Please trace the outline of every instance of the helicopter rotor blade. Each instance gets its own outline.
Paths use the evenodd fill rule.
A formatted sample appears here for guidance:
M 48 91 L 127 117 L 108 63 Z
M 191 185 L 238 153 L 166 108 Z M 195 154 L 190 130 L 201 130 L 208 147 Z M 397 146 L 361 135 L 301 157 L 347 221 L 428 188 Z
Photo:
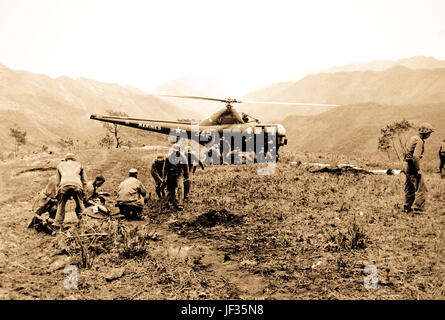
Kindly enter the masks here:
M 161 95 L 159 96 L 168 97 L 182 98 L 191 99 L 205 100 L 212 101 L 224 102 L 226 103 L 233 102 L 226 99 L 209 98 L 205 97 L 193 96 L 186 96 L 168 95 Z
M 331 104 L 316 104 L 310 103 L 290 102 L 283 102 L 263 101 L 251 101 L 241 100 L 243 101 L 239 101 L 239 103 L 256 104 L 273 104 L 288 105 L 307 106 L 313 106 L 332 107 L 337 107 L 341 105 Z
M 290 102 L 286 102 L 264 101 L 258 101 L 242 100 L 242 101 L 235 99 L 224 99 L 212 98 L 196 96 L 188 96 L 168 95 L 161 95 L 159 96 L 168 97 L 183 98 L 190 99 L 194 99 L 211 101 L 215 101 L 227 103 L 236 103 L 259 104 L 269 104 L 286 105 L 309 106 L 334 107 L 337 107 L 341 105 L 331 104 L 316 104 L 312 103 Z

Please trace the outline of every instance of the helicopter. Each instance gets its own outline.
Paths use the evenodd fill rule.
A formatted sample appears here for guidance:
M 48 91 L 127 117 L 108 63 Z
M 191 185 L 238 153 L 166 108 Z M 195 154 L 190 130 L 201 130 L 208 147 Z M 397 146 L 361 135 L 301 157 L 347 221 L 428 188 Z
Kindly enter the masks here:
M 277 162 L 279 158 L 279 149 L 287 144 L 286 130 L 283 125 L 276 123 L 260 123 L 260 121 L 244 113 L 240 113 L 232 106 L 235 104 L 245 103 L 252 104 L 274 104 L 308 106 L 318 106 L 335 107 L 340 105 L 328 104 L 319 104 L 292 102 L 250 101 L 227 98 L 223 99 L 195 96 L 167 95 L 159 95 L 163 97 L 190 99 L 212 101 L 225 103 L 225 107 L 219 110 L 209 117 L 196 123 L 189 122 L 167 121 L 103 115 L 91 115 L 90 119 L 159 133 L 171 136 L 173 135 L 177 137 L 176 142 L 181 138 L 193 140 L 206 147 L 207 150 L 214 149 L 221 159 L 213 164 L 223 164 L 223 154 L 234 154 L 234 152 L 244 152 L 248 151 L 252 152 L 256 155 L 261 151 L 262 155 L 272 152 Z

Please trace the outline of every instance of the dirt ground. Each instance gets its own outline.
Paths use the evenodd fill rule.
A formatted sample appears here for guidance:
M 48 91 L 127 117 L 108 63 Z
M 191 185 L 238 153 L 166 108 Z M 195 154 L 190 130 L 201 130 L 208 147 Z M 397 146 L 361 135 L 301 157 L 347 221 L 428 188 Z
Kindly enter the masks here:
M 425 214 L 408 214 L 401 212 L 404 174 L 394 176 L 353 173 L 312 173 L 302 165 L 295 165 L 285 160 L 279 163 L 273 175 L 257 175 L 258 165 L 243 165 L 207 166 L 204 171 L 199 169 L 193 177 L 193 192 L 182 213 L 166 209 L 154 193 L 154 185 L 149 170 L 156 153 L 150 150 L 125 150 L 92 150 L 77 152 L 78 158 L 85 166 L 89 180 L 101 172 L 107 180 L 101 190 L 113 193 L 132 167 L 139 168 L 139 177 L 151 192 L 151 199 L 144 210 L 145 221 L 126 221 L 85 219 L 80 229 L 75 227 L 76 219 L 72 202 L 68 207 L 66 233 L 55 237 L 26 227 L 32 216 L 31 209 L 33 198 L 45 185 L 63 155 L 36 155 L 23 160 L 11 160 L 0 163 L 0 299 L 301 299 L 445 299 L 445 181 L 435 173 L 427 173 L 426 180 L 429 190 L 429 207 Z M 67 266 L 75 266 L 78 276 L 77 289 L 66 289 Z M 108 235 L 80 238 L 75 235 L 102 232 Z M 108 203 L 113 212 L 117 211 L 110 196 Z

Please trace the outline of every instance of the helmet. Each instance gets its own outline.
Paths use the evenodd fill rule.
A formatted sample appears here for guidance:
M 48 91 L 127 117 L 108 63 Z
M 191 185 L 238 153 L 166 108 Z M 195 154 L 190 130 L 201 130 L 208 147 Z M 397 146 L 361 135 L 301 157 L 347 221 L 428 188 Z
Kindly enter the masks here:
M 419 133 L 422 133 L 426 134 L 434 132 L 432 125 L 426 122 L 422 123 L 421 123 L 418 128 Z
M 129 173 L 132 174 L 137 174 L 138 172 L 138 170 L 134 168 L 133 168 L 129 170 Z
M 159 161 L 163 161 L 165 158 L 165 156 L 160 154 L 158 156 L 157 154 L 156 160 Z
M 76 156 L 72 153 L 67 153 L 65 156 L 65 160 L 76 160 L 75 157 Z
M 95 180 L 98 181 L 105 182 L 105 180 L 104 176 L 100 175 L 99 175 L 95 177 Z

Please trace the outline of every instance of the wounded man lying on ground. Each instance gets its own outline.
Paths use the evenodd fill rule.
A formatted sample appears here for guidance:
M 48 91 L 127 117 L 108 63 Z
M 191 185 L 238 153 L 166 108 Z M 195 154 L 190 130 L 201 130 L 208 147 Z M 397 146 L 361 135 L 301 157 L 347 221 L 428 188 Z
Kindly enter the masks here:
M 109 196 L 109 193 L 105 192 L 99 192 L 98 189 L 99 188 L 104 184 L 105 180 L 105 178 L 101 175 L 97 175 L 94 181 L 88 181 L 85 190 L 84 195 L 85 193 L 84 202 L 85 207 L 93 206 L 97 204 L 97 199 L 102 199 L 104 204 L 105 202 L 105 196 Z
M 111 215 L 109 210 L 105 205 L 105 199 L 102 197 L 98 197 L 93 200 L 90 200 L 89 206 L 85 208 L 85 215 L 94 218 L 100 218 Z M 92 203 L 94 204 L 92 206 L 91 203 Z

